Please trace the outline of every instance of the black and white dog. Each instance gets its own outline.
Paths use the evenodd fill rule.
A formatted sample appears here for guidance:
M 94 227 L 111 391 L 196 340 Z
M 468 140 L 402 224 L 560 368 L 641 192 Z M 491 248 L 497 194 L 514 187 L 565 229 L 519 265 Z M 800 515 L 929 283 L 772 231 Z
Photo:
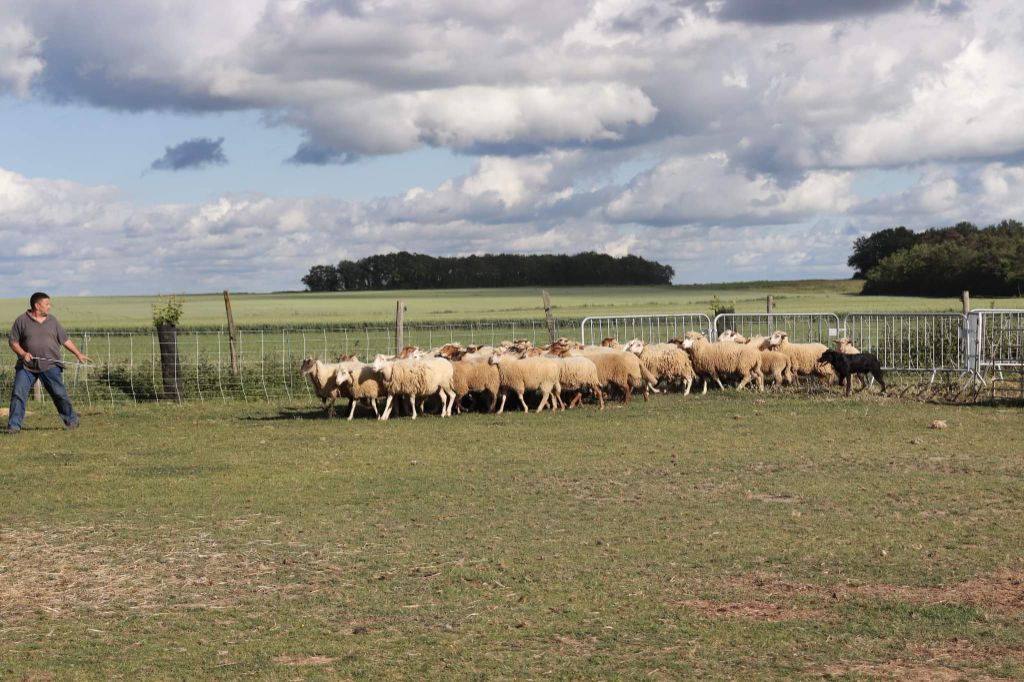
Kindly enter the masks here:
M 882 394 L 886 389 L 879 361 L 875 355 L 869 353 L 845 354 L 831 349 L 824 351 L 818 361 L 820 363 L 828 363 L 834 368 L 840 379 L 840 383 L 844 385 L 847 397 L 851 392 L 851 378 L 852 374 L 865 375 L 870 373 L 880 385 Z

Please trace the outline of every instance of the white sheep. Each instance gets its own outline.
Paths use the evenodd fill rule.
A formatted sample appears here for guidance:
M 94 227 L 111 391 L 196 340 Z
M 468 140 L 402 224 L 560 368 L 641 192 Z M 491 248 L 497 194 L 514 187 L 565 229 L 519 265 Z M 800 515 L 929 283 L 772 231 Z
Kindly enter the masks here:
M 792 370 L 798 375 L 814 375 L 829 380 L 836 378 L 835 370 L 828 364 L 819 363 L 819 359 L 824 351 L 828 349 L 824 344 L 816 343 L 793 343 L 788 340 L 788 332 L 776 330 L 769 339 L 769 347 L 785 354 L 790 359 Z
M 689 394 L 694 380 L 696 376 L 688 355 L 676 345 L 668 343 L 648 344 L 640 339 L 634 339 L 626 344 L 625 350 L 634 354 L 638 357 L 644 367 L 659 380 L 663 380 L 670 384 L 678 381 L 684 385 L 684 396 Z
M 558 362 L 551 358 L 541 357 L 518 358 L 508 352 L 499 352 L 490 356 L 487 362 L 498 367 L 501 399 L 497 413 L 502 415 L 509 391 L 515 392 L 525 412 L 529 411 L 523 395 L 528 390 L 540 391 L 541 400 L 536 410 L 538 413 L 544 409 L 553 391 L 561 392 L 561 386 L 559 382 L 560 371 Z
M 349 413 L 347 418 L 350 422 L 353 418 L 356 406 L 361 401 L 368 401 L 374 412 L 375 416 L 379 418 L 380 414 L 377 404 L 377 399 L 384 393 L 383 378 L 380 372 L 374 369 L 372 365 L 355 361 L 346 361 L 339 364 L 336 373 L 336 382 L 339 387 L 340 396 L 349 398 Z
M 768 337 L 760 336 L 755 336 L 748 339 L 732 330 L 727 330 L 719 337 L 718 342 L 727 343 L 747 344 L 760 350 L 762 362 L 761 367 L 762 374 L 766 377 L 770 375 L 775 386 L 781 386 L 785 384 L 792 384 L 794 379 L 792 364 L 788 356 L 780 352 L 768 349 Z
M 591 359 L 595 363 L 602 386 L 615 386 L 624 393 L 623 403 L 628 404 L 634 389 L 643 388 L 643 399 L 647 402 L 649 393 L 652 389 L 656 392 L 657 377 L 644 367 L 635 354 L 608 347 L 594 346 L 584 346 L 582 351 L 571 351 L 567 349 L 558 354 L 580 354 Z
M 688 332 L 682 342 L 682 347 L 690 354 L 693 367 L 696 373 L 704 378 L 704 392 L 706 393 L 708 378 L 714 379 L 720 388 L 724 388 L 720 376 L 738 375 L 741 377 L 736 390 L 741 390 L 753 379 L 756 383 L 758 390 L 763 391 L 763 375 L 761 369 L 761 354 L 756 348 L 731 342 L 711 343 L 699 332 Z
M 487 362 L 486 358 L 470 359 L 469 354 L 464 354 L 462 360 L 452 361 L 453 375 L 453 389 L 455 393 L 455 406 L 458 412 L 462 412 L 461 401 L 468 393 L 487 391 L 490 395 L 490 402 L 487 411 L 494 412 L 500 389 L 500 377 L 497 367 Z
M 384 388 L 388 395 L 383 413 L 379 418 L 386 421 L 390 417 L 393 399 L 397 394 L 410 397 L 413 420 L 416 416 L 416 397 L 438 394 L 442 404 L 441 417 L 450 416 L 455 397 L 455 393 L 452 385 L 453 377 L 452 363 L 442 358 L 433 358 L 385 360 L 383 356 L 378 356 L 373 363 L 373 369 L 381 373 Z
M 582 400 L 583 390 L 588 388 L 594 392 L 598 399 L 600 410 L 604 410 L 604 399 L 597 367 L 591 359 L 583 357 L 566 356 L 568 357 L 552 356 L 559 365 L 559 382 L 561 390 L 568 391 L 576 391 L 568 406 L 571 408 L 579 404 Z M 564 411 L 565 406 L 558 391 L 553 394 Z
M 312 386 L 316 395 L 321 399 L 327 417 L 335 417 L 334 403 L 341 393 L 334 374 L 339 366 L 335 363 L 325 363 L 313 357 L 305 357 L 302 362 L 300 368 L 301 374 L 307 378 Z
M 718 338 L 717 341 L 731 341 L 743 344 L 750 344 L 762 351 L 770 349 L 768 343 L 769 338 L 761 335 L 756 335 L 748 338 L 733 330 L 726 329 Z

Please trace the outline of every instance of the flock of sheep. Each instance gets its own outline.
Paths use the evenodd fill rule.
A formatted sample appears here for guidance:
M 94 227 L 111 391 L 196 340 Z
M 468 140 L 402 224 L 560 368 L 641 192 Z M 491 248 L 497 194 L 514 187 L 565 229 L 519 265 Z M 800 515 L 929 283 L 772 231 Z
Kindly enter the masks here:
M 353 418 L 357 404 L 368 404 L 380 421 L 390 418 L 396 397 L 407 399 L 414 420 L 425 399 L 436 394 L 440 400 L 442 417 L 451 416 L 454 410 L 462 412 L 465 397 L 487 398 L 486 411 L 503 413 L 509 393 L 514 394 L 523 410 L 528 411 L 526 393 L 538 393 L 541 397 L 534 410 L 573 408 L 588 395 L 603 409 L 607 393 L 618 392 L 627 405 L 635 389 L 641 391 L 645 400 L 661 386 L 677 386 L 687 395 L 697 378 L 702 380 L 704 394 L 711 380 L 724 389 L 723 380 L 737 380 L 737 390 L 751 383 L 763 392 L 766 376 L 777 386 L 796 383 L 799 376 L 816 376 L 827 382 L 838 376 L 823 356 L 829 349 L 821 343 L 790 343 L 787 332 L 777 331 L 770 337 L 746 338 L 728 329 L 714 343 L 697 331 L 665 343 L 649 344 L 637 338 L 623 345 L 608 337 L 599 345 L 585 345 L 562 338 L 544 347 L 534 347 L 528 340 L 508 341 L 496 346 L 465 346 L 453 342 L 428 351 L 408 346 L 397 356 L 378 355 L 371 364 L 352 356 L 341 356 L 334 364 L 310 357 L 303 359 L 301 370 L 322 402 L 328 416 L 333 416 L 336 399 L 349 398 L 348 420 Z M 837 339 L 837 351 L 846 354 L 860 353 L 847 339 Z M 383 410 L 379 409 L 378 400 L 384 398 Z

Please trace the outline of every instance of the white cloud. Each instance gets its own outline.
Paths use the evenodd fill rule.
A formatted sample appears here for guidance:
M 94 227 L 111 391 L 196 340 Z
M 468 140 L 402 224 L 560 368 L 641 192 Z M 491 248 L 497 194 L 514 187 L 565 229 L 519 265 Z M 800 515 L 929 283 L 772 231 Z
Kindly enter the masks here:
M 744 173 L 730 167 L 729 158 L 721 153 L 700 156 L 674 157 L 660 164 L 652 170 L 637 177 L 625 191 L 608 205 L 607 215 L 614 221 L 656 224 L 707 224 L 745 222 L 790 222 L 804 215 L 819 212 L 841 212 L 854 202 L 851 191 L 852 173 L 810 172 L 797 184 L 789 188 L 781 187 L 774 178 L 761 174 Z

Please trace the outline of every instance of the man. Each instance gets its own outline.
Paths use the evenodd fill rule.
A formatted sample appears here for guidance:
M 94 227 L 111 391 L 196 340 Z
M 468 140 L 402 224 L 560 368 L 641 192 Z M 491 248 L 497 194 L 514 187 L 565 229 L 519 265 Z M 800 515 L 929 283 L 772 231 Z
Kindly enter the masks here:
M 60 360 L 60 349 L 63 345 L 82 363 L 87 363 L 90 359 L 80 352 L 56 318 L 49 314 L 51 303 L 49 295 L 37 291 L 30 297 L 30 308 L 15 320 L 9 335 L 9 346 L 18 357 L 10 405 L 7 434 L 15 434 L 20 431 L 25 413 L 29 391 L 37 379 L 41 381 L 54 403 L 68 431 L 78 428 L 79 419 L 73 408 L 62 379 L 63 366 Z

